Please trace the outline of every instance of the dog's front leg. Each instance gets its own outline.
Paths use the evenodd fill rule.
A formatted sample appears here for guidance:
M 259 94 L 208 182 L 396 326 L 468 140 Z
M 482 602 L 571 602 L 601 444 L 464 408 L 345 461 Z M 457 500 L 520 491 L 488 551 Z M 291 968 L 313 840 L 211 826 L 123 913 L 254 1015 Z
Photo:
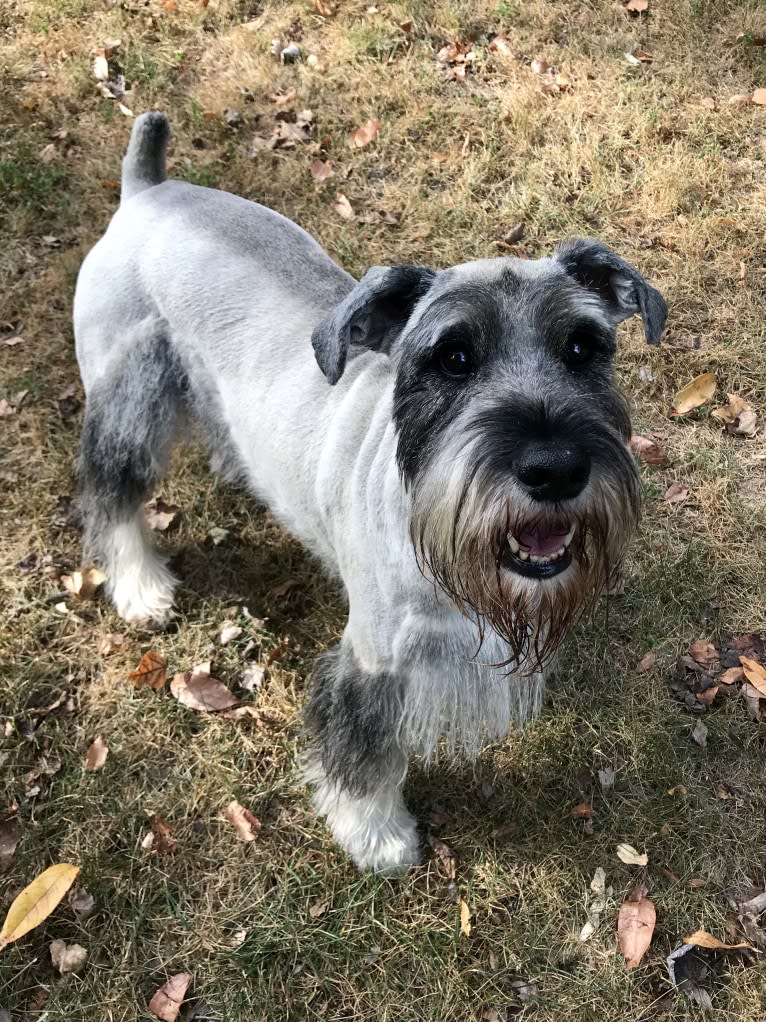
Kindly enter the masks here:
M 324 816 L 334 837 L 360 869 L 395 874 L 421 862 L 416 822 L 405 806 L 401 792 L 408 764 L 400 739 L 403 701 L 402 682 L 385 672 L 366 671 L 356 658 L 348 635 L 338 647 L 320 657 L 314 669 L 306 719 L 312 742 L 306 761 L 306 780 L 314 786 L 313 802 L 320 815 Z

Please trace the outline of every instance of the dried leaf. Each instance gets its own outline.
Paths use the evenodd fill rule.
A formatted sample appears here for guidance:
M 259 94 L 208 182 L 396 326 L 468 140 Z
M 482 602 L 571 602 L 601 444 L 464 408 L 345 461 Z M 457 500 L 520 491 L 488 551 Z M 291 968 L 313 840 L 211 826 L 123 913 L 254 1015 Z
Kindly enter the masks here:
M 549 64 L 544 60 L 535 58 L 531 61 L 530 66 L 531 70 L 536 74 L 541 75 L 546 73 L 549 69 Z
M 242 842 L 250 842 L 255 841 L 261 828 L 261 824 L 257 817 L 249 810 L 241 805 L 238 801 L 234 800 L 225 807 L 223 815 L 225 819 L 237 832 Z
M 219 639 L 221 645 L 225 645 L 242 635 L 243 629 L 232 622 L 227 622 L 223 624 L 220 632 Z
M 668 464 L 670 459 L 665 451 L 660 448 L 657 444 L 645 437 L 639 435 L 635 435 L 631 437 L 629 444 L 630 448 L 640 461 L 651 466 L 664 466 Z
M 167 663 L 162 657 L 152 651 L 148 651 L 142 657 L 137 668 L 128 675 L 128 680 L 133 681 L 137 689 L 148 687 L 156 691 L 160 690 L 164 686 L 167 675 Z
M 105 82 L 109 76 L 109 70 L 108 61 L 103 50 L 97 53 L 93 61 L 92 72 L 95 79 L 100 82 Z
M 62 976 L 80 972 L 87 962 L 88 953 L 85 948 L 78 944 L 67 945 L 63 940 L 53 940 L 49 947 L 53 966 Z
M 382 127 L 381 122 L 376 118 L 371 118 L 363 125 L 350 134 L 349 143 L 352 148 L 362 148 L 366 146 L 377 137 Z
M 85 770 L 91 772 L 99 770 L 103 767 L 107 759 L 109 750 L 103 738 L 99 735 L 95 739 L 87 751 L 84 766 Z
M 12 942 L 17 940 L 44 921 L 58 905 L 80 872 L 79 867 L 68 864 L 58 864 L 48 868 L 27 886 L 15 899 L 11 905 L 0 933 L 0 950 Z
M 297 94 L 295 89 L 291 89 L 283 93 L 279 92 L 270 95 L 269 100 L 278 107 L 284 106 L 295 100 Z
M 333 203 L 333 207 L 336 213 L 343 219 L 351 223 L 355 218 L 355 213 L 345 193 L 337 192 Z
M 742 942 L 735 944 L 725 944 L 718 940 L 705 930 L 699 930 L 690 936 L 682 938 L 685 944 L 701 947 L 717 951 L 725 951 L 745 949 L 757 952 L 757 949 L 747 942 Z
M 171 683 L 171 693 L 181 704 L 199 712 L 212 712 L 228 709 L 236 705 L 238 701 L 227 686 L 210 676 L 210 662 L 196 665 L 191 672 L 177 673 Z
M 187 990 L 192 980 L 192 974 L 183 973 L 174 975 L 160 988 L 153 995 L 148 1006 L 151 1013 L 162 1022 L 174 1022 L 177 1018 Z
M 744 680 L 744 670 L 740 667 L 732 667 L 722 672 L 720 676 L 716 679 L 719 685 L 723 684 L 727 686 L 738 684 Z
M 669 503 L 678 503 L 683 501 L 689 496 L 689 491 L 687 487 L 674 480 L 663 494 L 663 500 Z
M 489 52 L 496 53 L 506 57 L 513 57 L 513 50 L 509 41 L 505 36 L 500 34 L 493 37 L 487 48 Z
M 752 103 L 759 105 L 766 105 L 766 88 L 762 87 L 755 90 L 751 98 Z
M 451 848 L 444 842 L 441 839 L 435 838 L 431 835 L 429 839 L 432 848 L 438 857 L 444 868 L 447 875 L 450 880 L 455 880 L 457 873 L 457 857 Z
M 91 894 L 84 889 L 80 889 L 70 897 L 69 901 L 72 909 L 77 919 L 82 922 L 91 917 L 95 909 L 95 900 Z
M 462 897 L 460 900 L 460 925 L 461 933 L 466 936 L 470 936 L 472 927 L 471 926 L 471 914 L 470 909 L 466 901 Z
M 117 651 L 123 646 L 126 636 L 122 633 L 107 633 L 102 639 L 99 644 L 98 651 L 100 655 L 107 656 Z
M 176 522 L 181 508 L 175 505 L 169 504 L 157 496 L 145 504 L 145 516 L 148 527 L 154 531 L 164 532 L 172 525 Z
M 667 794 L 672 797 L 679 795 L 685 796 L 688 793 L 686 787 L 682 784 L 678 784 L 667 790 Z
M 311 176 L 317 183 L 321 183 L 335 176 L 334 164 L 330 161 L 323 161 L 320 159 L 315 159 L 310 166 L 310 172 Z
M 766 669 L 754 660 L 740 655 L 739 659 L 746 679 L 760 694 L 762 698 L 766 698 Z
M 152 832 L 153 839 L 148 848 L 156 848 L 156 851 L 162 854 L 172 854 L 176 849 L 178 845 L 178 841 L 172 836 L 172 829 L 165 819 L 155 813 L 152 822 Z
M 757 428 L 757 416 L 750 404 L 738 395 L 730 393 L 727 395 L 729 403 L 713 410 L 710 415 L 725 426 L 728 432 L 737 435 L 751 437 L 755 435 Z
M 715 645 L 707 640 L 701 639 L 693 641 L 690 647 L 690 654 L 694 661 L 702 667 L 709 670 L 719 659 L 719 654 Z
M 19 843 L 21 834 L 18 822 L 15 818 L 0 822 L 0 875 L 8 871 L 14 859 L 17 847 Z
M 637 670 L 642 673 L 646 672 L 652 668 L 656 662 L 657 656 L 655 652 L 651 651 L 646 653 L 637 666 Z
M 648 865 L 648 857 L 647 853 L 640 853 L 631 845 L 626 843 L 622 843 L 617 846 L 616 851 L 617 857 L 624 863 L 629 865 L 644 866 Z
M 715 394 L 717 383 L 715 373 L 704 373 L 694 379 L 676 394 L 673 407 L 669 414 L 673 416 L 680 416 L 710 402 Z
M 585 801 L 583 801 L 574 806 L 569 813 L 573 818 L 589 820 L 593 818 L 593 809 L 591 804 Z
M 691 735 L 692 740 L 699 746 L 706 749 L 707 745 L 708 729 L 702 721 L 698 720 L 695 724 L 692 730 Z
M 60 580 L 65 590 L 82 600 L 92 599 L 98 589 L 106 580 L 106 575 L 98 568 L 91 565 L 75 571 L 70 575 L 62 575 Z
M 300 584 L 298 580 L 291 578 L 270 590 L 268 595 L 273 598 L 279 598 L 283 597 L 294 588 Z
M 716 103 L 714 98 L 709 96 L 704 98 L 700 101 L 700 105 L 704 108 L 713 111 L 716 109 Z
M 634 890 L 627 901 L 623 903 L 619 911 L 617 927 L 618 940 L 621 951 L 626 960 L 628 970 L 637 967 L 651 942 L 656 922 L 656 913 L 654 905 L 645 895 L 646 887 L 640 886 Z
M 315 901 L 310 904 L 309 909 L 309 915 L 312 920 L 319 918 L 326 913 L 329 907 L 330 903 L 329 901 Z
M 239 687 L 245 691 L 256 692 L 260 690 L 265 674 L 265 668 L 258 664 L 253 664 L 246 668 L 239 683 Z
M 647 12 L 649 7 L 649 0 L 628 0 L 628 2 L 624 4 L 624 9 L 629 12 L 637 14 Z

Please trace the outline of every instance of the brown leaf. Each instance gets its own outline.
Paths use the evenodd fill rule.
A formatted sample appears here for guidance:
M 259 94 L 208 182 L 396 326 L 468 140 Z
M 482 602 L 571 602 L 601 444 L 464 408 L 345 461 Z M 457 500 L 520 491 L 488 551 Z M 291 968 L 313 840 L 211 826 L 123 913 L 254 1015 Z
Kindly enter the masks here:
M 646 888 L 642 886 L 635 889 L 619 910 L 617 928 L 618 940 L 621 951 L 626 960 L 628 969 L 636 968 L 640 963 L 651 942 L 656 922 L 656 913 L 654 905 L 645 895 Z
M 82 600 L 92 599 L 98 589 L 106 580 L 106 575 L 98 568 L 91 565 L 75 571 L 70 575 L 62 575 L 60 580 L 63 586 L 68 592 Z
M 104 765 L 108 756 L 108 747 L 100 735 L 95 738 L 87 751 L 84 766 L 85 771 L 93 772 L 101 769 Z
M 187 990 L 192 980 L 192 974 L 183 973 L 174 975 L 160 988 L 153 995 L 148 1006 L 151 1013 L 162 1022 L 174 1022 L 177 1018 Z
M 710 687 L 699 692 L 695 693 L 697 701 L 708 707 L 713 703 L 718 692 L 719 688 L 717 685 L 711 685 Z
M 570 814 L 573 818 L 589 820 L 593 818 L 593 810 L 592 806 L 589 802 L 583 801 L 574 806 L 570 811 Z
M 18 822 L 15 818 L 0 822 L 0 876 L 8 871 L 13 862 L 21 834 Z
M 759 105 L 766 105 L 766 88 L 762 87 L 755 90 L 751 98 L 752 103 Z
M 170 686 L 171 692 L 180 703 L 198 712 L 211 712 L 225 710 L 236 705 L 238 701 L 227 686 L 210 676 L 210 663 L 206 662 L 196 666 L 189 672 L 175 674 Z
M 462 897 L 460 900 L 460 925 L 461 933 L 466 936 L 470 936 L 471 932 L 471 914 L 470 909 L 466 901 Z
M 271 598 L 279 598 L 283 597 L 294 588 L 300 584 L 297 579 L 287 579 L 286 581 L 271 589 L 268 594 Z
M 683 501 L 689 496 L 689 491 L 687 487 L 674 480 L 663 494 L 663 500 L 669 503 L 678 503 Z
M 689 652 L 696 663 L 707 669 L 712 668 L 719 658 L 718 650 L 714 644 L 704 639 L 697 639 L 691 643 Z
M 700 101 L 700 105 L 704 108 L 713 111 L 716 109 L 716 103 L 714 98 L 709 96 L 704 98 Z
M 657 444 L 645 437 L 639 435 L 635 435 L 631 437 L 629 444 L 630 448 L 642 463 L 652 466 L 664 466 L 668 464 L 670 459 L 665 451 L 660 448 Z
M 176 849 L 178 845 L 178 841 L 172 836 L 172 829 L 165 819 L 155 813 L 152 822 L 152 829 L 153 841 L 149 847 L 155 848 L 158 853 L 165 854 L 172 854 Z
M 53 965 L 62 976 L 80 972 L 87 962 L 88 953 L 85 948 L 78 944 L 67 945 L 63 940 L 55 940 L 50 943 L 49 948 Z
M 319 918 L 326 913 L 329 907 L 330 903 L 329 901 L 315 901 L 310 904 L 309 909 L 309 915 L 312 920 Z
M 500 34 L 493 37 L 487 48 L 489 52 L 497 53 L 505 57 L 513 57 L 513 50 L 511 45 L 508 40 L 504 35 Z
M 107 656 L 117 651 L 123 646 L 126 636 L 122 633 L 107 633 L 100 641 L 98 649 L 99 654 L 103 656 Z
M 535 58 L 530 62 L 530 67 L 533 72 L 540 75 L 545 74 L 549 69 L 549 64 L 544 60 Z
M 717 383 L 715 373 L 704 373 L 694 379 L 677 393 L 674 400 L 674 405 L 669 414 L 673 416 L 681 416 L 711 401 L 716 391 Z
M 647 672 L 655 663 L 657 658 L 656 653 L 650 651 L 642 658 L 637 667 L 637 670 L 642 673 Z
M 438 857 L 447 875 L 450 880 L 455 880 L 457 873 L 457 857 L 451 848 L 444 842 L 440 839 L 436 838 L 431 835 L 429 839 L 432 848 Z
M 742 667 L 732 667 L 722 672 L 720 676 L 716 679 L 719 685 L 723 684 L 727 686 L 738 684 L 744 680 L 744 671 Z
M 722 423 L 731 434 L 752 437 L 756 431 L 757 416 L 750 404 L 738 395 L 728 393 L 728 404 L 715 409 L 711 413 L 712 417 Z
M 726 951 L 743 949 L 747 949 L 753 951 L 758 951 L 752 945 L 746 942 L 742 942 L 735 944 L 727 944 L 723 943 L 706 931 L 699 930 L 690 936 L 683 938 L 683 943 L 716 951 Z
M 667 790 L 667 794 L 672 797 L 679 795 L 685 796 L 687 793 L 686 787 L 682 784 L 678 784 Z
M 754 660 L 740 655 L 740 661 L 745 677 L 750 684 L 758 691 L 762 698 L 766 698 L 766 669 Z
M 167 503 L 159 497 L 148 501 L 145 505 L 145 514 L 147 525 L 154 531 L 164 532 L 177 520 L 180 510 L 178 506 Z
M 137 689 L 148 687 L 156 691 L 160 690 L 164 686 L 167 675 L 167 663 L 163 658 L 154 652 L 149 651 L 142 656 L 137 668 L 128 675 L 128 680 L 133 681 Z
M 741 107 L 747 105 L 751 102 L 751 97 L 749 93 L 747 94 L 734 94 L 727 100 L 727 104 L 732 107 Z
M 250 842 L 255 841 L 261 828 L 261 824 L 257 817 L 248 809 L 243 806 L 238 801 L 234 800 L 225 807 L 223 814 L 225 819 L 237 832 L 242 842 Z
M 378 135 L 382 127 L 381 122 L 376 118 L 371 118 L 363 125 L 352 133 L 348 142 L 352 148 L 363 148 L 375 139 Z
M 285 92 L 278 92 L 270 95 L 269 100 L 275 105 L 279 107 L 284 106 L 290 103 L 295 99 L 297 94 L 295 89 L 291 89 Z
M 312 177 L 316 182 L 321 183 L 336 175 L 332 161 L 323 161 L 320 159 L 315 159 L 310 166 L 310 173 Z

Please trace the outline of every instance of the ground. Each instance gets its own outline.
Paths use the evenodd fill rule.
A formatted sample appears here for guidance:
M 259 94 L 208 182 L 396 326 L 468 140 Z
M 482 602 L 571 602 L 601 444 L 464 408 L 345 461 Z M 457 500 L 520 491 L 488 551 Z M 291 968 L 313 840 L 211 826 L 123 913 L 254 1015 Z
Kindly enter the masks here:
M 664 961 L 687 933 L 703 928 L 724 939 L 743 936 L 727 915 L 727 888 L 766 885 L 766 729 L 738 698 L 715 703 L 705 715 L 707 747 L 689 738 L 697 719 L 671 690 L 677 656 L 692 640 L 766 629 L 766 449 L 761 438 L 731 436 L 704 410 L 682 419 L 668 417 L 675 391 L 703 371 L 717 374 L 717 404 L 735 392 L 766 414 L 765 326 L 766 107 L 728 101 L 766 84 L 766 10 L 755 0 L 651 0 L 648 12 L 631 14 L 605 0 L 441 0 L 395 4 L 169 0 L 7 0 L 2 9 L 0 124 L 2 552 L 0 652 L 0 820 L 17 820 L 20 842 L 0 888 L 0 914 L 20 888 L 53 862 L 76 862 L 96 910 L 80 922 L 66 898 L 44 924 L 0 953 L 0 1006 L 17 1019 L 147 1020 L 151 993 L 173 973 L 194 974 L 185 1016 L 230 1020 L 493 1020 L 534 1017 L 542 1022 L 697 1018 L 701 1010 L 671 988 Z M 503 253 L 543 255 L 564 235 L 602 237 L 664 292 L 670 307 L 669 329 L 660 347 L 648 349 L 635 322 L 621 328 L 618 370 L 639 433 L 650 436 L 669 454 L 670 464 L 643 468 L 645 513 L 623 589 L 566 643 L 540 719 L 485 754 L 476 768 L 442 765 L 412 772 L 407 795 L 426 832 L 430 827 L 457 855 L 457 895 L 438 854 L 400 882 L 360 875 L 329 840 L 299 780 L 300 714 L 311 661 L 339 637 L 343 599 L 299 547 L 246 495 L 212 478 L 196 446 L 180 454 L 161 494 L 182 512 L 163 540 L 183 575 L 178 629 L 157 635 L 121 624 L 105 602 L 66 595 L 60 577 L 80 564 L 80 538 L 62 498 L 71 496 L 82 400 L 69 315 L 77 268 L 118 204 L 119 164 L 132 119 L 96 88 L 93 54 L 118 37 L 108 73 L 124 72 L 128 113 L 161 107 L 173 121 L 172 175 L 259 199 L 303 224 L 351 272 L 400 261 L 437 265 Z M 167 690 L 136 689 L 127 676 L 148 649 L 166 658 L 171 674 L 212 658 L 214 674 L 259 710 L 258 718 L 234 721 L 184 708 Z M 706 981 L 718 1018 L 748 1022 L 764 1018 L 766 967 L 733 956 L 719 957 Z M 654 940 L 639 967 L 629 971 L 615 941 L 617 907 L 642 880 L 658 911 Z M 596 933 L 580 941 L 591 879 L 601 865 L 613 890 Z M 82 973 L 61 979 L 51 966 L 48 945 L 56 937 L 83 945 L 90 956 Z M 260 818 L 257 841 L 243 844 L 221 814 L 235 797 Z M 311 140 L 264 147 L 280 116 L 291 121 L 310 109 Z M 174 853 L 141 846 L 156 814 L 173 829 Z M 85 751 L 99 734 L 110 749 L 101 771 L 83 771 Z M 248 662 L 267 668 L 261 691 L 245 694 L 236 687 Z M 648 852 L 649 867 L 626 866 L 614 854 L 621 841 Z M 349 146 L 349 134 L 375 117 L 381 132 L 362 149 Z M 283 64 L 270 53 L 275 36 L 300 47 L 300 60 Z M 315 159 L 334 163 L 335 177 L 317 183 L 309 171 Z M 357 217 L 346 221 L 333 206 L 338 191 L 346 195 Z M 678 504 L 662 499 L 674 480 L 690 491 Z M 462 63 L 436 60 L 450 43 L 462 46 Z M 218 637 L 226 620 L 243 631 L 224 647 Z M 119 650 L 101 652 L 109 633 L 125 634 Z M 471 934 L 461 932 L 460 896 L 470 912 Z M 571 814 L 582 801 L 593 806 L 591 822 Z M 616 773 L 612 788 L 597 779 L 608 767 Z

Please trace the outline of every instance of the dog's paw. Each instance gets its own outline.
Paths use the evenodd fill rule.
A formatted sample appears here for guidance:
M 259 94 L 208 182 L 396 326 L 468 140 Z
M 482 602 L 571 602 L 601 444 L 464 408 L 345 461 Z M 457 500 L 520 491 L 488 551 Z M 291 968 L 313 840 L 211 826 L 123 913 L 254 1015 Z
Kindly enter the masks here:
M 403 828 L 385 827 L 377 834 L 367 835 L 363 846 L 354 841 L 345 849 L 361 871 L 369 871 L 393 878 L 404 876 L 412 868 L 420 864 L 422 860 L 417 830 L 413 820 L 410 826 Z
M 144 563 L 138 571 L 122 577 L 109 586 L 110 595 L 118 614 L 126 621 L 135 624 L 160 629 L 166 627 L 175 616 L 174 603 L 174 596 L 177 580 L 162 562 L 156 561 L 150 564 Z

